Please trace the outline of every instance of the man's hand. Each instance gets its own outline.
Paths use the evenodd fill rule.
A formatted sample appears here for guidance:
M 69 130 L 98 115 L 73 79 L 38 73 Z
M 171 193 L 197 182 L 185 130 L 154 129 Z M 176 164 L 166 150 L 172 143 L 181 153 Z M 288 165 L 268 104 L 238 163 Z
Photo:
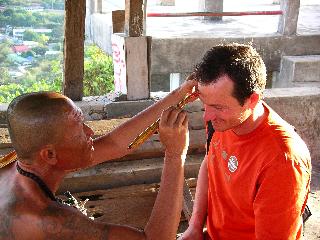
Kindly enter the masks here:
M 197 229 L 190 226 L 189 227 L 185 232 L 184 232 L 182 236 L 177 239 L 180 240 L 205 240 L 204 236 L 203 231 L 202 229 Z
M 175 156 L 186 156 L 189 143 L 188 118 L 185 111 L 178 109 L 174 107 L 170 107 L 170 108 L 166 110 L 162 113 L 159 126 L 160 140 L 165 148 L 166 155 Z
M 188 94 L 192 93 L 194 88 L 194 90 L 198 90 L 197 89 L 198 82 L 195 79 L 194 75 L 196 74 L 192 73 L 187 77 L 185 82 L 181 84 L 179 88 L 178 89 L 180 97 L 181 98 L 182 98 Z

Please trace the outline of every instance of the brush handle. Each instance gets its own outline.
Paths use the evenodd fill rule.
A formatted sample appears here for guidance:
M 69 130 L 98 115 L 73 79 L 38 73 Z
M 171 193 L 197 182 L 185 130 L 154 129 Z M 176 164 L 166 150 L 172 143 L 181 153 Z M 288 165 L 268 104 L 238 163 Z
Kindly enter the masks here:
M 132 143 L 129 144 L 128 149 L 132 149 L 140 145 L 146 141 L 149 138 L 159 129 L 159 125 L 160 119 L 157 120 L 157 121 L 153 123 L 135 138 Z M 187 104 L 190 102 L 192 102 L 198 98 L 199 96 L 199 92 L 196 91 L 191 94 L 188 95 L 181 101 L 175 106 L 180 109 L 181 109 Z

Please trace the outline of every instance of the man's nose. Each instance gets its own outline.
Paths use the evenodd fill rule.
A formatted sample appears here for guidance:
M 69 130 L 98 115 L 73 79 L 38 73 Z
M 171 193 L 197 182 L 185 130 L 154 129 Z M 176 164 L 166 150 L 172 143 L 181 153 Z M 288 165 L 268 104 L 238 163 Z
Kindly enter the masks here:
M 216 118 L 215 110 L 214 112 L 213 109 L 206 107 L 205 109 L 204 116 L 203 114 L 204 121 L 215 120 Z
M 94 135 L 94 131 L 86 124 L 84 122 L 84 130 L 87 136 L 92 137 Z

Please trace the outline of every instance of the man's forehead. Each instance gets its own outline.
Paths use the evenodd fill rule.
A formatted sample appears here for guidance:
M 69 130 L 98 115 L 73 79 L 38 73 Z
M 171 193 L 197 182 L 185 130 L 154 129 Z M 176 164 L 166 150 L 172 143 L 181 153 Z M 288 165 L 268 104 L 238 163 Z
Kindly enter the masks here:
M 72 107 L 70 111 L 68 111 L 67 116 L 70 120 L 73 119 L 79 121 L 83 121 L 84 119 L 83 113 L 81 109 L 77 106 L 74 104 L 71 105 Z
M 233 93 L 233 86 L 230 82 L 223 80 L 220 79 L 219 81 L 213 83 L 207 84 L 198 84 L 199 97 L 201 101 L 205 104 L 210 105 L 225 105 L 231 101 L 235 100 L 235 99 L 232 93 Z

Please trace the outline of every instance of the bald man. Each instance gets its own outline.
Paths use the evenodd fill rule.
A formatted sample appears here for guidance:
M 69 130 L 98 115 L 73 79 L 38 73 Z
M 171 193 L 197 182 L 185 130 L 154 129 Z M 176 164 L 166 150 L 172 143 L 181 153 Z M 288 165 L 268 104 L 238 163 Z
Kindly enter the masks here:
M 188 146 L 188 130 L 186 112 L 168 106 L 177 104 L 187 93 L 191 92 L 195 82 L 187 81 L 178 89 L 111 132 L 97 139 L 92 139 L 93 131 L 85 124 L 82 112 L 71 100 L 61 94 L 50 92 L 44 92 L 22 95 L 11 102 L 7 110 L 8 127 L 13 146 L 17 153 L 18 160 L 8 165 L 0 170 L 0 239 L 83 239 L 87 240 L 92 239 L 126 240 L 151 239 L 163 240 L 174 239 L 179 222 L 181 209 L 182 198 L 183 168 Z M 95 165 L 108 160 L 121 157 L 130 152 L 127 148 L 128 144 L 144 129 L 159 117 L 163 109 L 168 109 L 162 112 L 159 131 L 160 139 L 165 148 L 164 166 L 162 174 L 160 190 L 149 220 L 143 231 L 126 226 L 112 225 L 91 220 L 75 208 L 62 204 L 56 199 L 55 194 L 62 180 L 68 173 Z

